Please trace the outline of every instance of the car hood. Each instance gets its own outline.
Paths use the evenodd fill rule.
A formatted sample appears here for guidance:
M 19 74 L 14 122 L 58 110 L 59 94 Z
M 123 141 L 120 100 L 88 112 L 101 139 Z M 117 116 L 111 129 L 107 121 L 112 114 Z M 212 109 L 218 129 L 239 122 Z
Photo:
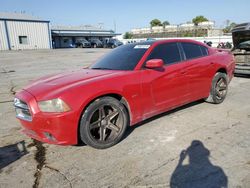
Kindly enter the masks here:
M 104 70 L 82 69 L 81 70 L 75 71 L 70 71 L 53 75 L 43 77 L 30 83 L 28 86 L 24 87 L 24 90 L 28 91 L 31 94 L 38 100 L 44 100 L 44 97 L 48 96 L 52 96 L 54 94 L 58 94 L 61 92 L 65 91 L 65 90 L 75 86 L 85 84 L 91 81 L 93 81 L 99 78 L 102 78 L 109 75 L 118 73 L 121 71 Z

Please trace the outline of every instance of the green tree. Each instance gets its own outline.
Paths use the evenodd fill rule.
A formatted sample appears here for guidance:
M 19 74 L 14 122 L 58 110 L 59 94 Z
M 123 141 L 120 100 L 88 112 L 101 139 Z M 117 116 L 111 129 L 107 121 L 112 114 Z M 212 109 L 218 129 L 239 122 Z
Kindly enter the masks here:
M 209 20 L 205 17 L 201 15 L 200 16 L 196 16 L 196 17 L 192 19 L 192 22 L 197 26 L 199 23 L 204 22 Z
M 229 23 L 231 22 L 227 20 L 227 24 L 225 28 L 223 30 L 224 33 L 229 33 L 237 24 L 234 22 Z
M 161 24 L 164 26 L 170 25 L 171 24 L 167 21 L 165 21 Z
M 151 27 L 158 26 L 162 26 L 162 24 L 160 20 L 158 19 L 153 19 L 153 21 L 152 19 L 150 23 Z
M 129 32 L 127 32 L 125 33 L 123 38 L 125 39 L 129 39 L 133 38 L 133 34 Z

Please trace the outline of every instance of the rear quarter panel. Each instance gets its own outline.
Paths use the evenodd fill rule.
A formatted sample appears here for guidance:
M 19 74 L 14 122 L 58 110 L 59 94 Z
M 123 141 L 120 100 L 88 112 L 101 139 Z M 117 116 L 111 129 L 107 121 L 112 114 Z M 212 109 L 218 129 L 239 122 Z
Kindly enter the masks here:
M 230 50 L 213 49 L 213 51 L 211 53 L 211 60 L 214 64 L 214 74 L 219 71 L 217 70 L 224 69 L 225 69 L 229 79 L 230 82 L 233 77 L 235 66 L 235 60 L 233 55 Z

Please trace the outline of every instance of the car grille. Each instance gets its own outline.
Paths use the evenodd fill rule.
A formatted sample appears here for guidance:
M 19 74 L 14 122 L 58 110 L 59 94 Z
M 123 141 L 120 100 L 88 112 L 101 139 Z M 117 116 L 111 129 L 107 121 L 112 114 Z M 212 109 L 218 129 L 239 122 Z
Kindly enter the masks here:
M 24 102 L 17 98 L 14 99 L 14 104 L 16 113 L 16 117 L 20 119 L 28 121 L 32 121 L 32 118 L 29 107 L 28 107 L 27 103 Z

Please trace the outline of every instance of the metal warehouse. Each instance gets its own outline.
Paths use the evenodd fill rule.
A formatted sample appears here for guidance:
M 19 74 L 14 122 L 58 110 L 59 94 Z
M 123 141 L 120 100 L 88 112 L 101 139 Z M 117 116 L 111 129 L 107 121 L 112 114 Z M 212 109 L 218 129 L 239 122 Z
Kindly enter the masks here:
M 88 40 L 94 38 L 98 39 L 102 41 L 107 40 L 105 39 L 111 38 L 117 35 L 113 30 L 105 30 L 100 27 L 96 27 L 91 25 L 85 25 L 81 26 L 52 26 L 51 32 L 52 34 L 53 47 L 56 48 L 65 48 L 74 46 L 74 45 L 77 40 L 84 39 Z
M 51 35 L 49 27 L 49 21 L 42 20 L 33 16 L 21 13 L 0 13 L 0 50 L 12 50 L 35 49 L 47 49 L 51 48 Z

